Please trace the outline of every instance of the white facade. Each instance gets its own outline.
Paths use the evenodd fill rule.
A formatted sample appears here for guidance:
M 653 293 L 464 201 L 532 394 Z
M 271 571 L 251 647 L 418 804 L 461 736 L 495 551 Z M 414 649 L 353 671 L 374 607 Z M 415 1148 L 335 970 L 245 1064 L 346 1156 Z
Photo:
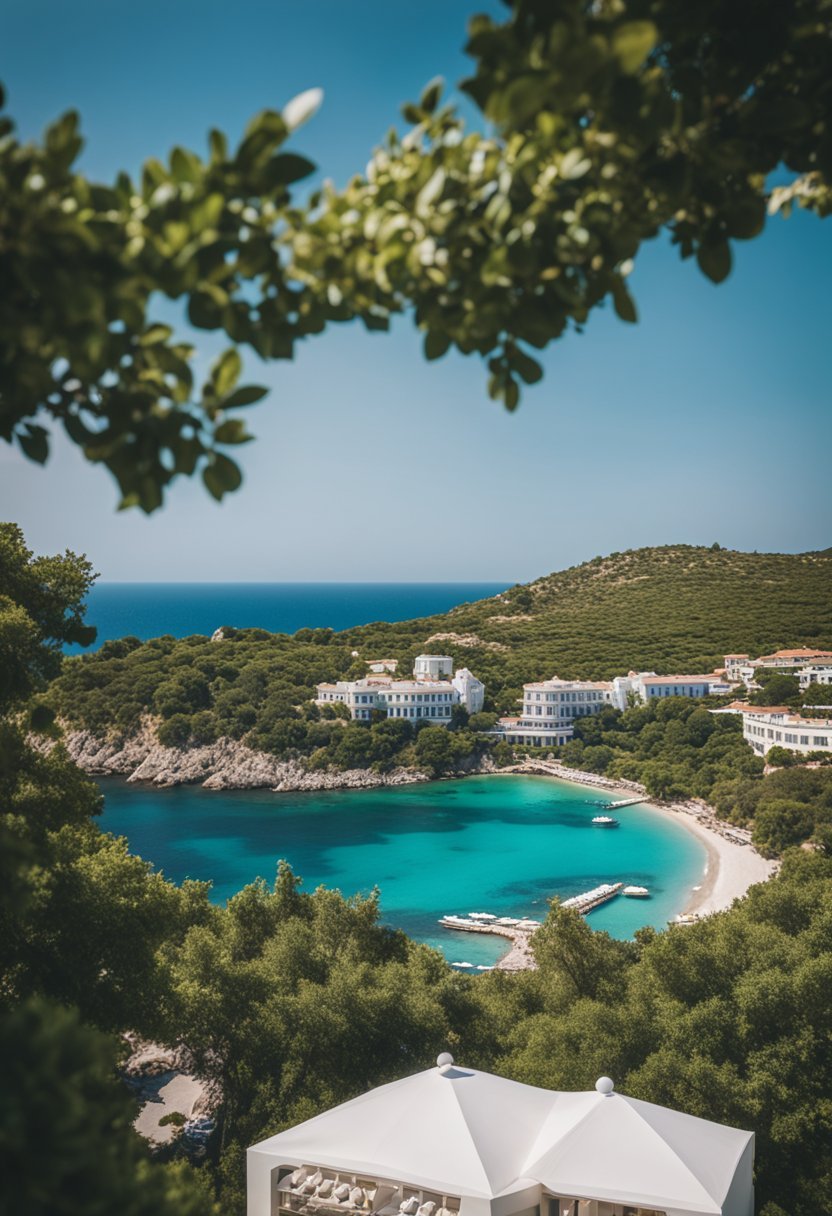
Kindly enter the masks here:
M 510 743 L 525 744 L 542 747 L 560 745 L 569 741 L 573 735 L 572 725 L 577 718 L 597 713 L 604 705 L 612 703 L 613 685 L 607 682 L 564 680 L 555 677 L 549 680 L 524 685 L 521 716 L 517 718 L 502 718 L 493 733 Z
M 451 1056 L 441 1055 L 436 1068 L 382 1086 L 247 1149 L 247 1216 L 503 1216 L 753 1216 L 753 1134 L 617 1094 L 609 1078 L 600 1078 L 593 1092 L 556 1092 L 522 1084 L 487 1073 L 455 1066 Z
M 354 720 L 369 721 L 375 709 L 392 718 L 405 718 L 412 721 L 426 719 L 437 724 L 449 724 L 453 705 L 459 703 L 459 694 L 452 684 L 444 682 L 366 679 L 317 685 L 316 704 L 323 705 L 339 702 L 346 704 Z
M 742 710 L 744 737 L 758 755 L 765 756 L 772 747 L 779 747 L 801 754 L 817 751 L 832 754 L 832 719 L 810 719 L 801 717 L 784 707 L 750 707 Z
M 375 710 L 384 713 L 389 718 L 402 718 L 412 721 L 427 720 L 432 724 L 447 725 L 451 722 L 453 705 L 462 705 L 471 713 L 480 712 L 484 702 L 485 686 L 465 667 L 453 674 L 453 660 L 447 656 L 423 656 L 417 658 L 414 665 L 414 677 L 410 680 L 398 680 L 382 675 L 371 675 L 358 680 L 319 684 L 317 688 L 316 705 L 346 704 L 352 718 L 359 721 L 370 721 Z M 445 679 L 428 672 L 446 672 L 453 679 Z M 373 660 L 373 664 L 391 661 Z
M 747 655 L 725 655 L 726 677 L 730 680 L 742 681 L 747 687 L 757 687 L 754 678 L 756 670 L 760 668 L 776 669 L 798 675 L 803 689 L 813 680 L 807 673 L 815 671 L 832 671 L 832 652 L 807 648 L 781 649 L 771 654 L 752 658 Z M 829 678 L 819 682 L 831 682 Z
M 466 668 L 456 670 L 451 683 L 459 695 L 459 703 L 465 707 L 469 714 L 479 713 L 483 708 L 485 692 L 485 685 Z
M 416 657 L 413 670 L 415 678 L 436 679 L 451 678 L 454 668 L 453 657 L 445 655 L 431 655 L 423 654 Z
M 824 663 L 813 663 L 802 668 L 799 673 L 799 683 L 801 690 L 807 689 L 811 684 L 816 683 L 822 685 L 832 685 L 832 661 Z

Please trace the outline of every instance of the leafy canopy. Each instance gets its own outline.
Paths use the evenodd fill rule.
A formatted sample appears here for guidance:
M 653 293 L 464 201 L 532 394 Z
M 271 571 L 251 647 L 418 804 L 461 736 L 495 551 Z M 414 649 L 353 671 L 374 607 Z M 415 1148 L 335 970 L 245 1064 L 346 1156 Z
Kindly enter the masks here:
M 440 106 L 441 81 L 432 81 L 403 115 L 412 127 L 402 138 L 394 130 L 367 169 L 342 192 L 326 189 L 298 208 L 289 191 L 315 167 L 283 144 L 320 101 L 316 91 L 253 119 L 237 149 L 214 129 L 207 158 L 182 148 L 146 163 L 139 183 L 122 172 L 113 185 L 94 184 L 72 170 L 82 142 L 72 111 L 50 126 L 41 145 L 20 145 L 8 118 L 0 119 L 0 346 L 0 434 L 41 464 L 48 455 L 48 421 L 59 423 L 90 460 L 104 463 L 118 481 L 122 505 L 154 511 L 174 477 L 199 474 L 216 499 L 240 485 L 241 471 L 224 449 L 251 438 L 235 411 L 264 397 L 266 389 L 237 386 L 242 364 L 236 346 L 248 345 L 264 359 L 292 357 L 296 341 L 333 323 L 360 317 L 369 329 L 387 329 L 391 315 L 411 308 L 431 360 L 454 348 L 488 360 L 489 394 L 514 410 L 523 385 L 541 380 L 542 368 L 530 352 L 585 324 L 594 309 L 610 300 L 621 320 L 635 322 L 638 311 L 625 281 L 643 242 L 663 233 L 716 284 L 731 272 L 733 241 L 758 237 L 770 212 L 804 206 L 825 217 L 832 207 L 830 0 L 702 0 L 512 0 L 506 22 L 473 17 L 468 45 L 475 71 L 462 86 L 479 108 L 490 133 L 467 132 L 453 106 Z M 194 386 L 190 346 L 153 317 L 158 296 L 185 301 L 191 326 L 223 332 L 235 345 L 221 356 L 204 385 Z M 787 184 L 769 189 L 772 171 L 784 173 Z

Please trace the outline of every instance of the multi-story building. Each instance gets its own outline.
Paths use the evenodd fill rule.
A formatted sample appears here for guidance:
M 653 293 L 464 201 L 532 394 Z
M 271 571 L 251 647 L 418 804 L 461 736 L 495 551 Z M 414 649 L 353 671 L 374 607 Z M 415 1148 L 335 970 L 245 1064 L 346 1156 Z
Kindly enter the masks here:
M 820 662 L 809 664 L 801 669 L 798 676 L 801 690 L 807 689 L 811 684 L 832 685 L 832 659 L 828 662 Z
M 569 741 L 573 734 L 572 725 L 576 718 L 596 713 L 606 704 L 611 703 L 612 686 L 609 682 L 573 681 L 554 678 L 548 680 L 524 685 L 521 716 L 500 719 L 494 733 L 510 743 L 525 743 L 532 746 L 550 746 L 561 745 Z
M 317 705 L 341 703 L 346 705 L 352 718 L 359 721 L 369 721 L 374 711 L 382 712 L 389 718 L 401 718 L 413 721 L 426 720 L 433 724 L 446 725 L 450 722 L 454 705 L 462 705 L 471 713 L 479 712 L 483 707 L 485 687 L 466 667 L 453 672 L 453 660 L 448 656 L 418 656 L 412 680 L 397 680 L 380 675 L 373 675 L 357 680 L 318 684 L 316 700 Z M 440 672 L 448 678 L 436 678 L 436 672 Z
M 807 648 L 782 649 L 768 655 L 763 655 L 753 659 L 746 655 L 725 655 L 726 677 L 731 680 L 743 682 L 747 687 L 756 687 L 755 672 L 759 669 L 778 669 L 802 677 L 805 672 L 819 668 L 832 670 L 832 651 Z M 805 683 L 801 682 L 801 687 L 806 687 L 812 680 L 808 677 Z M 820 682 L 830 682 L 826 679 Z
M 832 719 L 812 719 L 800 717 L 787 707 L 748 707 L 741 708 L 743 723 L 743 736 L 758 755 L 765 756 L 772 747 L 780 747 L 801 754 L 817 751 L 832 754 Z
M 617 677 L 613 680 L 612 702 L 620 709 L 626 709 L 632 695 L 645 704 L 657 698 L 673 696 L 696 697 L 703 697 L 712 692 L 730 690 L 719 672 L 706 675 L 658 675 L 653 672 L 630 673 L 625 677 Z

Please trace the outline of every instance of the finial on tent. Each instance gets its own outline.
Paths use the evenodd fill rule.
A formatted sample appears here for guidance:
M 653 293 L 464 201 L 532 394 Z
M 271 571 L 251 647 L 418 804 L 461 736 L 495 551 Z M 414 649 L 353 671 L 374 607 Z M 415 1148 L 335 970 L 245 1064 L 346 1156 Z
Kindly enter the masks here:
M 605 1096 L 611 1096 L 614 1092 L 614 1083 L 612 1079 L 606 1076 L 602 1076 L 596 1081 L 595 1088 L 597 1092 Z
M 446 1073 L 453 1067 L 454 1061 L 453 1057 L 449 1052 L 444 1052 L 439 1055 L 436 1062 L 440 1073 Z

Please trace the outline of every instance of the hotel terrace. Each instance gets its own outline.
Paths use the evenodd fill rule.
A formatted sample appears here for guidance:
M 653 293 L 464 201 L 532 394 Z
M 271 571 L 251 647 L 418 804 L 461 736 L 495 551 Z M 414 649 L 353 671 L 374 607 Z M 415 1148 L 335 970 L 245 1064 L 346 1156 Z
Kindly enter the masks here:
M 434 1068 L 382 1086 L 247 1149 L 247 1216 L 490 1216 L 753 1216 L 753 1134 L 615 1093 L 612 1080 L 603 1076 L 591 1092 L 555 1092 L 454 1065 L 451 1055 L 442 1054 Z

